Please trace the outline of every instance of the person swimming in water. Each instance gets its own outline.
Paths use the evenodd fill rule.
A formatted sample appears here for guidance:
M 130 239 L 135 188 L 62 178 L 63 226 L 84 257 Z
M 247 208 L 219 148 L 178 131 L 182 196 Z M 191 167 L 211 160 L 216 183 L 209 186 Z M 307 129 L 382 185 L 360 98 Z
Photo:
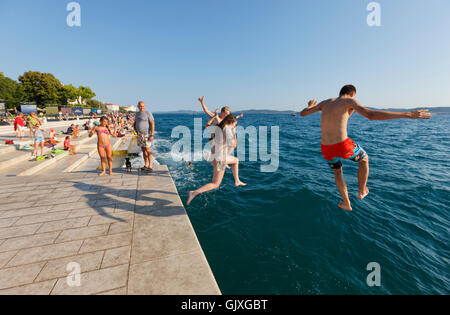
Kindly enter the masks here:
M 182 161 L 188 164 L 186 165 L 192 169 L 194 168 L 194 166 L 192 162 L 191 161 L 187 161 L 183 158 L 182 157 Z
M 431 114 L 426 110 L 418 110 L 410 112 L 375 111 L 362 106 L 355 98 L 356 94 L 356 88 L 352 85 L 346 85 L 341 90 L 339 97 L 326 100 L 318 104 L 315 100 L 309 101 L 308 107 L 299 114 L 304 117 L 320 111 L 322 112 L 322 121 L 321 125 L 322 133 L 321 148 L 323 157 L 334 171 L 336 184 L 344 201 L 339 203 L 339 207 L 352 212 L 351 203 L 348 194 L 347 186 L 345 182 L 342 169 L 343 165 L 342 161 L 348 159 L 359 163 L 358 177 L 359 185 L 359 193 L 358 197 L 361 201 L 370 193 L 367 184 L 369 173 L 369 158 L 364 149 L 349 138 L 347 132 L 347 125 L 349 119 L 355 111 L 359 114 L 371 120 L 416 119 L 431 119 Z
M 190 205 L 193 199 L 200 194 L 219 188 L 223 179 L 227 165 L 232 165 L 232 169 L 236 187 L 248 185 L 239 180 L 239 159 L 231 155 L 237 145 L 235 129 L 237 122 L 237 117 L 231 114 L 223 119 L 215 132 L 215 136 L 211 141 L 213 142 L 211 159 L 209 159 L 213 167 L 213 177 L 212 182 L 194 191 L 189 192 L 189 198 L 186 205 Z
M 112 168 L 112 146 L 109 135 L 116 137 L 116 130 L 111 131 L 110 126 L 108 124 L 108 118 L 104 116 L 100 119 L 100 125 L 95 127 L 90 131 L 89 136 L 90 138 L 97 132 L 98 141 L 97 145 L 99 155 L 101 159 L 102 173 L 99 174 L 99 176 L 104 176 L 106 173 L 106 160 L 108 161 L 109 171 L 110 176 L 114 175 Z

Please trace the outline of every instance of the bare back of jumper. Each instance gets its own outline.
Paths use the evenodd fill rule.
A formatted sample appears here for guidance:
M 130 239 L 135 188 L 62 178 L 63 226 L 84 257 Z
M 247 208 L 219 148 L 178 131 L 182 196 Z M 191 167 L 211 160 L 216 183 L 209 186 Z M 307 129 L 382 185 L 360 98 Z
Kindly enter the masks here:
M 349 117 L 350 118 L 354 111 L 350 106 L 352 100 L 347 98 L 335 98 L 323 102 L 321 106 L 322 116 L 321 128 L 322 132 L 322 145 L 331 145 L 340 143 L 344 141 L 348 138 L 347 127 Z

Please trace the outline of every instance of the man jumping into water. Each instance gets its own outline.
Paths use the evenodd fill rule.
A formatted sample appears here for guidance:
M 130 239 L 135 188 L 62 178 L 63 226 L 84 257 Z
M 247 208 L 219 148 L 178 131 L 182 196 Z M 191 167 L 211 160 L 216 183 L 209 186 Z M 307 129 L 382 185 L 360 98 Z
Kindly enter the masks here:
M 356 89 L 353 85 L 346 85 L 342 89 L 338 98 L 329 99 L 318 104 L 315 100 L 309 101 L 308 107 L 299 114 L 304 117 L 322 110 L 322 143 L 321 147 L 323 157 L 334 171 L 336 184 L 344 201 L 339 203 L 339 207 L 352 212 L 351 202 L 349 198 L 346 184 L 343 176 L 342 165 L 342 161 L 349 159 L 355 162 L 359 162 L 358 180 L 359 182 L 359 193 L 358 198 L 362 201 L 369 193 L 367 186 L 367 182 L 369 174 L 369 158 L 364 149 L 350 139 L 347 134 L 347 128 L 348 120 L 355 111 L 359 114 L 371 120 L 388 120 L 405 118 L 410 119 L 431 119 L 431 114 L 426 110 L 420 110 L 409 112 L 374 111 L 364 107 L 355 99 Z

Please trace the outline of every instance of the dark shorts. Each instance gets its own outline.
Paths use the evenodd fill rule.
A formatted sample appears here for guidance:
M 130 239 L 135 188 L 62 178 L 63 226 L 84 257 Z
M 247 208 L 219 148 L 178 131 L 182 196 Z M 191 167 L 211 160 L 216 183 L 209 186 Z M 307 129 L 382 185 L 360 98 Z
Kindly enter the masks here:
M 352 155 L 349 159 L 355 162 L 358 162 L 362 160 L 368 156 L 365 150 L 357 144 L 353 151 L 354 155 Z M 343 167 L 343 163 L 341 162 L 345 159 L 339 157 L 335 157 L 332 161 L 327 161 L 330 167 L 334 170 L 340 169 Z

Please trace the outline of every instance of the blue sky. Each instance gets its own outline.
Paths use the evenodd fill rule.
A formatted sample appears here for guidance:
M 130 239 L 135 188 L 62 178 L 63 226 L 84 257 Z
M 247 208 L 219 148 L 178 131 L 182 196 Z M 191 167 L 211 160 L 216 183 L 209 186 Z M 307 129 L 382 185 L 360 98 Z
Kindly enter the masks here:
M 0 71 L 15 79 L 24 72 L 30 70 L 52 73 L 65 84 L 88 85 L 96 92 L 99 100 L 124 105 L 135 104 L 142 99 L 155 111 L 186 109 L 200 110 L 197 97 L 204 95 L 211 108 L 229 104 L 236 110 L 256 108 L 275 109 L 300 109 L 311 97 L 320 100 L 338 95 L 341 86 L 350 82 L 358 87 L 358 99 L 366 106 L 383 107 L 450 106 L 450 0 L 379 0 L 382 10 L 381 27 L 370 28 L 366 22 L 368 0 L 321 0 L 313 1 L 291 0 L 133 0 L 126 1 L 86 0 L 77 1 L 81 6 L 81 27 L 69 28 L 66 23 L 68 0 L 0 0 Z

